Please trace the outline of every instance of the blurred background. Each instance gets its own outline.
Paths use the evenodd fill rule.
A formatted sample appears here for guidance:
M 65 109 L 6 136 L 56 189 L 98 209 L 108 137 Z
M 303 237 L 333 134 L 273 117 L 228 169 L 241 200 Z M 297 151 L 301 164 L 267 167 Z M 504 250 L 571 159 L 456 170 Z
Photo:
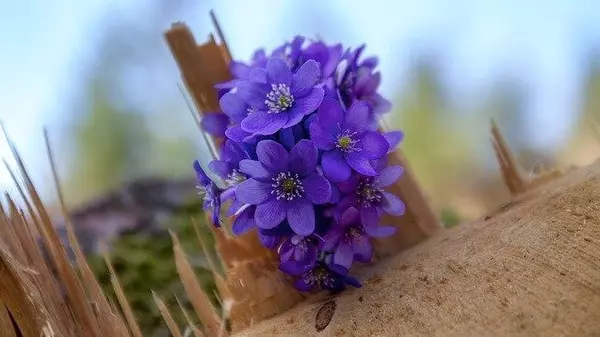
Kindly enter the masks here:
M 0 0 L 0 119 L 20 151 L 45 201 L 51 207 L 56 205 L 55 190 L 44 148 L 43 127 L 48 129 L 67 201 L 73 210 L 137 178 L 152 176 L 162 179 L 194 179 L 190 163 L 197 157 L 205 164 L 210 160 L 206 148 L 178 87 L 180 75 L 161 34 L 175 21 L 184 21 L 194 33 L 199 43 L 213 30 L 207 13 L 214 8 L 235 59 L 248 60 L 256 48 L 272 49 L 299 34 L 354 48 L 366 42 L 366 55 L 378 55 L 383 76 L 381 92 L 395 104 L 387 119 L 389 125 L 406 133 L 402 146 L 419 180 L 447 227 L 476 218 L 508 199 L 491 147 L 489 131 L 490 117 L 495 119 L 528 176 L 543 168 L 590 164 L 600 153 L 600 146 L 591 135 L 590 118 L 600 119 L 600 4 L 593 0 L 560 0 L 549 2 L 529 0 L 380 1 L 318 0 L 289 1 L 95 0 L 19 0 Z M 148 301 L 150 287 L 165 295 L 182 292 L 173 266 L 170 239 L 164 235 L 146 240 L 131 232 L 113 247 L 114 262 L 146 331 L 161 325 L 157 311 Z M 212 283 L 196 241 L 187 244 L 190 252 L 196 246 L 195 264 L 206 287 Z M 0 169 L 0 188 L 15 192 L 8 172 Z M 168 222 L 189 224 L 189 213 L 175 215 Z M 100 262 L 95 267 L 108 289 L 108 277 Z M 12 161 L 7 144 L 1 140 L 0 155 Z M 89 222 L 103 229 L 109 221 L 101 217 Z M 189 226 L 182 229 L 184 238 L 195 238 Z M 165 334 L 159 327 L 153 335 Z M 85 223 L 87 211 L 80 214 Z
M 346 1 L 268 1 L 104 0 L 2 1 L 0 7 L 0 118 L 21 151 L 43 195 L 51 203 L 54 193 L 43 148 L 42 127 L 47 126 L 56 154 L 68 202 L 74 206 L 134 178 L 149 175 L 172 177 L 191 176 L 190 163 L 194 157 L 203 157 L 202 141 L 177 86 L 180 81 L 178 70 L 161 36 L 173 21 L 186 21 L 200 42 L 212 29 L 207 11 L 215 9 L 235 58 L 246 61 L 258 46 L 270 50 L 298 33 L 354 47 L 366 42 L 366 55 L 379 55 L 383 77 L 381 92 L 396 104 L 388 119 L 390 126 L 406 131 L 405 152 L 437 209 L 451 209 L 466 220 L 476 217 L 504 197 L 489 141 L 489 118 L 495 118 L 526 171 L 534 171 L 542 165 L 588 164 L 600 152 L 589 133 L 586 117 L 598 114 L 600 86 L 600 4 L 592 0 L 560 0 L 550 5 L 540 1 Z M 1 171 L 0 184 L 11 190 L 8 173 Z M 7 145 L 2 141 L 0 153 L 7 156 Z

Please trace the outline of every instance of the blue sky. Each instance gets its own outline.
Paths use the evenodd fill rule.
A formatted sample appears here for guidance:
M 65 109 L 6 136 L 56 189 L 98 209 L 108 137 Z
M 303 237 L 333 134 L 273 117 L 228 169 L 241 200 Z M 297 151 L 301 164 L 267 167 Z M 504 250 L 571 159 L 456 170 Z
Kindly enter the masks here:
M 340 41 L 347 45 L 358 45 L 366 41 L 368 53 L 379 55 L 384 79 L 381 91 L 389 96 L 402 89 L 409 65 L 420 49 L 426 48 L 443 55 L 444 65 L 442 76 L 451 89 L 451 99 L 464 104 L 486 98 L 477 97 L 478 90 L 490 84 L 497 74 L 515 74 L 529 90 L 528 119 L 532 128 L 540 130 L 534 134 L 535 145 L 552 147 L 564 139 L 577 104 L 582 74 L 581 62 L 589 46 L 600 45 L 600 4 L 592 0 L 558 0 L 553 2 L 508 0 L 502 1 L 394 1 L 307 0 L 303 1 L 196 1 L 203 6 L 194 6 L 180 17 L 173 17 L 172 21 L 185 20 L 199 38 L 207 34 L 210 28 L 207 12 L 208 7 L 216 10 L 235 56 L 246 59 L 257 46 L 264 46 L 269 49 L 296 34 L 314 36 L 318 33 L 328 41 Z M 48 125 L 51 131 L 60 130 L 61 116 L 77 82 L 77 69 L 94 51 L 94 28 L 111 23 L 106 14 L 119 13 L 133 16 L 145 14 L 144 0 L 26 0 L 14 1 L 2 0 L 0 7 L 0 116 L 32 170 L 46 172 L 43 154 L 42 126 Z M 7 157 L 7 146 L 0 141 L 0 155 Z M 9 176 L 0 170 L 0 184 L 5 185 Z M 178 73 L 173 69 L 171 80 L 175 83 Z

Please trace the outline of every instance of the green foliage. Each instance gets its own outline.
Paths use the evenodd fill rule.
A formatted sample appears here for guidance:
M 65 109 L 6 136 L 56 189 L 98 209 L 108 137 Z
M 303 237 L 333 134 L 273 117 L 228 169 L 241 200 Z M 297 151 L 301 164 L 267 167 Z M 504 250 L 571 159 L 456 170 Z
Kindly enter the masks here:
M 443 208 L 440 214 L 440 218 L 442 223 L 444 227 L 449 228 L 455 227 L 461 223 L 460 215 L 453 210 L 448 208 Z
M 168 331 L 151 296 L 152 289 L 164 300 L 180 327 L 185 327 L 185 319 L 178 307 L 175 296 L 183 303 L 189 313 L 193 313 L 193 309 L 187 298 L 182 284 L 178 276 L 175 266 L 170 236 L 166 232 L 161 234 L 141 236 L 134 233 L 124 235 L 115 241 L 111 249 L 111 259 L 136 317 L 145 336 L 168 336 Z M 171 228 L 176 232 L 189 259 L 193 266 L 195 260 L 204 258 L 188 214 L 173 219 Z M 89 261 L 105 292 L 115 299 L 108 271 L 102 258 L 98 256 L 92 256 Z M 198 280 L 216 304 L 216 300 L 213 295 L 215 287 L 211 272 L 200 266 L 194 265 Z M 214 239 L 204 224 L 200 226 L 204 241 L 212 248 Z M 199 220 L 203 217 L 194 217 Z
M 420 182 L 432 197 L 434 203 L 442 203 L 449 198 L 460 171 L 473 155 L 476 148 L 469 133 L 465 132 L 465 128 L 470 122 L 466 116 L 457 117 L 456 111 L 451 111 L 445 101 L 436 63 L 426 58 L 422 58 L 414 67 L 405 92 L 396 100 L 395 108 L 391 113 L 391 127 L 403 130 L 406 135 L 401 145 L 402 149 L 410 160 L 410 164 Z

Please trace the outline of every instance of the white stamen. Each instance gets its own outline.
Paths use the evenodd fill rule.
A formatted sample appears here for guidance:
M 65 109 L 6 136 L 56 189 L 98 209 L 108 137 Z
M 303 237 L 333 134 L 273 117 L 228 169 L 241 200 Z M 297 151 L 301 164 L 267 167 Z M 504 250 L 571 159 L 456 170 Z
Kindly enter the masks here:
M 291 108 L 294 102 L 294 97 L 291 93 L 290 87 L 284 84 L 271 84 L 272 90 L 268 93 L 266 98 L 264 102 L 268 109 L 268 113 L 278 113 L 286 111 Z
M 298 174 L 293 174 L 290 172 L 280 172 L 277 176 L 272 178 L 273 184 L 270 186 L 274 187 L 270 194 L 274 194 L 278 200 L 283 199 L 290 201 L 294 199 L 303 195 L 304 189 L 300 180 Z

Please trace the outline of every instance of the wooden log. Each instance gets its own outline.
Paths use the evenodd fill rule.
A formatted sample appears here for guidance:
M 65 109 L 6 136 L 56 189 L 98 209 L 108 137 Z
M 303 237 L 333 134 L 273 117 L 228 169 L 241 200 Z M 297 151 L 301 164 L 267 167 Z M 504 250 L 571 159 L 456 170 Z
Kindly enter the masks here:
M 333 299 L 335 312 L 319 316 L 320 336 L 474 336 L 571 336 L 575 337 L 598 336 L 600 327 L 600 161 L 592 166 L 577 170 L 522 195 L 506 206 L 480 220 L 451 229 L 439 231 L 427 241 L 365 271 L 363 288 L 346 291 Z M 316 315 L 325 304 L 308 300 L 292 310 L 234 335 L 239 337 L 272 336 L 317 336 Z

